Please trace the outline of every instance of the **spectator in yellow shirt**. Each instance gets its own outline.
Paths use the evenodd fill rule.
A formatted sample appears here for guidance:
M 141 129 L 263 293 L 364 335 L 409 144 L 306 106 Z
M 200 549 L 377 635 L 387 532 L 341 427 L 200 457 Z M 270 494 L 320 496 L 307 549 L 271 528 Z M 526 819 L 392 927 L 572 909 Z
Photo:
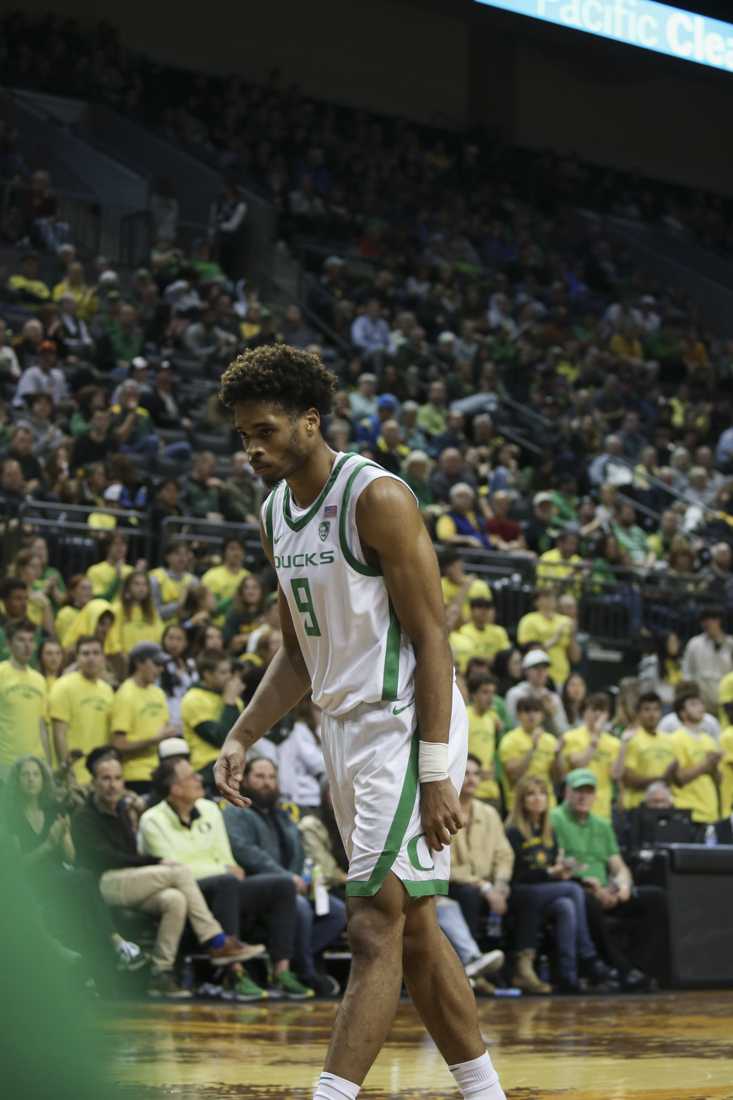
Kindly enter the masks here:
M 135 570 L 126 577 L 119 600 L 113 604 L 115 620 L 106 645 L 106 652 L 111 654 L 128 653 L 141 642 L 159 643 L 163 634 L 164 624 L 155 607 L 151 587 L 147 573 L 141 570 Z
M 485 676 L 477 679 L 472 679 L 468 686 L 470 700 L 467 707 L 468 723 L 469 750 L 480 762 L 480 781 L 475 793 L 475 797 L 498 806 L 500 795 L 499 787 L 496 778 L 496 749 L 499 726 L 498 718 L 492 708 L 496 682 L 492 677 Z
M 733 813 L 733 726 L 729 726 L 722 731 L 719 742 L 722 755 L 719 767 L 720 796 L 721 804 L 721 816 L 728 819 Z
M 675 700 L 675 709 L 680 719 L 679 728 L 668 736 L 674 747 L 677 759 L 677 766 L 672 789 L 675 807 L 691 811 L 693 821 L 703 824 L 713 824 L 722 818 L 717 783 L 719 765 L 723 756 L 715 739 L 699 727 L 705 715 L 705 705 L 699 691 L 691 688 L 687 692 L 679 694 Z
M 119 532 L 114 532 L 104 538 L 101 547 L 104 556 L 101 562 L 88 568 L 86 574 L 92 584 L 93 596 L 112 601 L 118 594 L 122 583 L 133 570 L 132 566 L 126 562 L 128 547 L 128 540 L 125 535 Z
M 32 623 L 22 620 L 6 628 L 11 659 L 0 663 L 0 779 L 7 772 L 14 761 L 25 755 L 39 756 L 50 763 L 50 747 L 47 728 L 47 693 L 46 684 L 41 674 L 30 666 L 35 646 L 35 630 Z
M 615 773 L 614 769 L 621 747 L 619 739 L 605 730 L 610 714 L 609 697 L 604 693 L 596 693 L 587 697 L 583 709 L 583 724 L 566 732 L 562 739 L 562 762 L 567 772 L 580 768 L 593 773 L 596 778 L 596 800 L 594 804 L 594 814 L 610 821 Z
M 550 674 L 558 690 L 569 676 L 572 664 L 580 660 L 582 653 L 576 639 L 574 619 L 556 612 L 557 604 L 555 592 L 550 588 L 542 588 L 537 590 L 535 598 L 536 611 L 529 613 L 521 618 L 518 625 L 517 638 L 519 645 L 524 648 L 534 643 L 539 645 L 549 658 L 550 664 Z
M 632 809 L 643 803 L 645 790 L 653 781 L 661 780 L 669 784 L 677 772 L 677 753 L 668 736 L 657 732 L 662 715 L 661 700 L 655 692 L 645 692 L 640 695 L 635 716 L 636 726 L 625 731 L 621 739 L 621 749 L 616 764 L 616 776 L 623 781 L 623 804 L 625 809 Z
M 110 719 L 113 702 L 113 690 L 103 678 L 104 657 L 102 644 L 95 637 L 83 636 L 76 643 L 77 671 L 69 672 L 57 681 L 50 693 L 49 710 L 57 761 L 64 765 L 72 751 L 77 750 L 82 754 L 74 765 L 74 774 L 81 785 L 87 781 L 85 759 L 94 748 L 108 743 L 110 734 Z
M 210 569 L 202 575 L 202 583 L 215 595 L 216 603 L 214 622 L 223 626 L 227 615 L 231 609 L 235 595 L 241 583 L 251 573 L 244 566 L 245 553 L 243 544 L 239 539 L 230 537 L 225 542 L 223 548 L 223 559 L 221 564 Z
M 165 695 L 156 682 L 167 657 L 161 647 L 153 643 L 143 642 L 132 649 L 129 655 L 130 675 L 115 693 L 110 722 L 113 746 L 122 758 L 125 785 L 138 793 L 146 793 L 150 789 L 152 772 L 158 763 L 157 747 L 162 740 L 178 735 L 178 730 L 169 721 L 169 712 Z
M 185 693 L 181 702 L 181 714 L 184 736 L 191 750 L 191 764 L 200 775 L 206 786 L 213 787 L 213 766 L 229 731 L 243 708 L 241 696 L 245 687 L 238 673 L 233 674 L 231 662 L 227 656 L 217 650 L 203 652 L 196 662 L 200 680 Z
M 491 590 L 487 582 L 479 579 L 475 574 L 466 574 L 463 559 L 457 550 L 446 550 L 440 554 L 441 585 L 448 623 L 455 624 L 455 628 L 470 620 L 470 599 L 481 596 L 492 601 Z
M 520 725 L 502 738 L 499 748 L 499 757 L 503 770 L 503 785 L 507 808 L 511 811 L 517 784 L 524 775 L 531 775 L 543 778 L 551 791 L 551 805 L 555 806 L 554 785 L 562 779 L 562 769 L 559 757 L 560 744 L 556 738 L 542 729 L 542 708 L 540 703 L 530 695 L 517 700 L 516 711 Z
M 492 664 L 495 654 L 510 647 L 510 639 L 504 627 L 495 624 L 495 609 L 492 600 L 481 595 L 469 600 L 470 622 L 460 627 L 457 633 L 462 641 L 468 642 L 467 646 L 459 646 L 459 669 L 463 672 L 469 659 L 473 657 L 483 658 Z
M 567 527 L 558 534 L 555 547 L 540 555 L 536 570 L 536 581 L 538 586 L 568 589 L 578 592 L 580 587 L 581 572 L 584 562 L 578 552 L 578 535 L 575 528 Z

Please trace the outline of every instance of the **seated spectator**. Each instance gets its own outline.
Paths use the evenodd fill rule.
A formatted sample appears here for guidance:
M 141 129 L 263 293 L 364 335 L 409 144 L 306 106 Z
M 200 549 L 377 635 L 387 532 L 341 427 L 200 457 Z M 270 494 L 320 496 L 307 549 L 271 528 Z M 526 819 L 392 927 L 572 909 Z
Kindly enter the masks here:
M 445 432 L 447 424 L 447 392 L 445 383 L 441 380 L 436 380 L 430 383 L 427 401 L 420 406 L 417 418 L 417 425 L 431 440 Z M 459 480 L 468 480 L 463 477 Z
M 495 623 L 496 613 L 493 600 L 484 596 L 479 596 L 469 599 L 470 621 L 449 636 L 452 649 L 458 652 L 461 671 L 465 671 L 466 664 L 473 657 L 482 657 L 491 665 L 497 653 L 509 647 L 510 643 L 506 630 Z
M 362 354 L 367 359 L 385 354 L 389 346 L 389 327 L 381 315 L 381 307 L 378 299 L 371 299 L 366 304 L 353 322 L 351 328 L 351 340 L 353 344 Z
M 492 515 L 487 519 L 485 524 L 488 535 L 494 548 L 503 552 L 515 552 L 526 551 L 526 541 L 519 522 L 510 518 L 509 514 L 514 494 L 504 490 L 497 490 L 491 497 L 491 509 Z
M 224 624 L 224 640 L 229 650 L 236 655 L 248 649 L 248 644 L 255 631 L 261 626 L 266 606 L 262 585 L 259 579 L 252 575 L 248 575 L 240 582 Z
M 225 934 L 220 923 L 213 916 L 189 868 L 182 863 L 138 852 L 135 824 L 131 811 L 134 800 L 126 791 L 119 757 L 112 749 L 100 747 L 88 756 L 87 766 L 92 778 L 92 787 L 86 802 L 73 816 L 71 824 L 72 836 L 79 863 L 98 877 L 101 896 L 107 905 L 138 909 L 161 917 L 152 953 L 153 965 L 148 992 L 151 996 L 175 1000 L 189 998 L 192 992 L 181 986 L 175 976 L 174 967 L 186 920 L 190 921 L 196 936 L 215 966 L 228 966 L 255 956 L 262 950 L 239 942 L 234 936 Z
M 291 346 L 304 349 L 315 342 L 315 335 L 312 329 L 304 322 L 301 310 L 296 304 L 290 304 L 286 309 L 281 327 L 281 331 L 284 342 Z
M 9 333 L 6 321 L 0 317 L 0 392 L 9 395 L 14 388 L 20 376 L 21 370 L 15 350 L 9 343 Z
M 402 430 L 397 420 L 388 419 L 381 426 L 381 433 L 377 436 L 375 444 L 376 451 L 375 456 L 377 462 L 385 469 L 397 475 L 402 474 L 403 464 L 409 455 L 409 448 L 405 445 L 402 434 Z
M 226 518 L 230 522 L 257 524 L 263 494 L 261 483 L 254 473 L 244 452 L 236 452 L 231 456 L 229 475 L 223 482 L 224 506 Z
M 533 515 L 524 527 L 524 538 L 528 549 L 538 556 L 552 549 L 553 544 L 561 528 L 554 499 L 553 494 L 548 492 L 536 493 L 533 499 Z
M 498 734 L 501 730 L 501 720 L 493 708 L 496 685 L 495 677 L 487 675 L 479 675 L 470 677 L 468 684 L 469 701 L 467 707 L 468 725 L 468 745 L 470 754 L 480 762 L 479 783 L 474 792 L 474 798 L 499 808 L 500 800 L 500 792 L 496 777 L 496 751 Z
M 127 575 L 122 583 L 119 597 L 112 604 L 115 620 L 107 642 L 107 652 L 113 654 L 125 654 L 131 651 L 136 645 L 146 643 L 159 643 L 164 629 L 164 624 L 158 613 L 154 603 L 151 586 L 148 575 L 144 570 L 136 569 Z
M 191 474 L 184 481 L 184 503 L 186 514 L 205 519 L 222 518 L 226 507 L 222 481 L 214 475 L 216 464 L 216 457 L 210 450 L 195 453 Z
M 283 798 L 297 806 L 303 816 L 317 814 L 321 801 L 321 783 L 326 770 L 319 732 L 319 712 L 308 695 L 294 708 L 293 715 L 295 719 L 292 729 L 280 746 L 278 756 L 278 770 L 279 788 Z
M 536 583 L 543 587 L 553 587 L 578 592 L 582 576 L 583 560 L 577 552 L 578 544 L 578 534 L 575 528 L 565 527 L 557 536 L 554 549 L 548 550 L 541 554 L 536 568 Z
M 213 766 L 226 737 L 243 708 L 242 699 L 244 685 L 238 672 L 233 671 L 230 659 L 220 651 L 206 649 L 196 660 L 197 682 L 191 685 L 181 700 L 180 713 L 184 736 L 191 750 L 191 762 L 207 788 L 213 789 Z
M 246 578 L 250 576 L 249 570 L 244 567 L 245 551 L 241 539 L 229 537 L 223 543 L 221 564 L 208 569 L 201 578 L 201 583 L 214 595 L 216 602 L 214 621 L 219 625 L 224 624 L 234 602 L 236 594 Z
M 50 763 L 51 755 L 47 719 L 48 712 L 47 689 L 43 676 L 31 666 L 36 644 L 36 636 L 33 624 L 24 619 L 4 626 L 10 657 L 0 663 L 0 780 L 4 777 L 15 760 L 26 755 L 38 756 Z
M 476 487 L 476 480 L 474 474 L 466 464 L 460 451 L 455 448 L 448 448 L 440 454 L 437 465 L 430 476 L 430 486 L 436 502 L 447 505 L 451 504 L 451 491 L 456 485 L 467 486 L 474 491 Z
M 147 410 L 141 404 L 141 388 L 135 380 L 129 379 L 120 387 L 118 403 L 113 404 L 110 411 L 112 436 L 119 450 L 124 454 L 138 454 L 147 456 L 153 459 L 157 458 L 159 447 L 159 441 L 151 418 Z
M 26 367 L 21 375 L 14 395 L 13 404 L 17 407 L 23 407 L 27 398 L 37 393 L 47 393 L 53 401 L 55 406 L 61 405 L 68 397 L 68 384 L 64 372 L 57 364 L 57 346 L 52 340 L 42 340 L 38 348 L 38 363 Z
M 493 807 L 477 800 L 474 796 L 480 782 L 481 762 L 469 753 L 464 781 L 460 794 L 461 808 L 467 822 L 464 828 L 453 840 L 449 895 L 459 903 L 472 936 L 477 942 L 483 938 L 482 924 L 489 913 L 502 917 L 506 914 L 514 857 L 497 812 Z
M 319 994 L 334 995 L 339 992 L 338 983 L 327 974 L 317 973 L 316 957 L 343 932 L 346 924 L 345 904 L 336 896 L 328 895 L 328 911 L 319 914 L 309 899 L 309 885 L 303 880 L 305 853 L 299 830 L 287 812 L 278 806 L 281 795 L 276 766 L 265 758 L 253 758 L 245 764 L 242 792 L 252 804 L 244 810 L 229 804 L 224 811 L 224 819 L 235 858 L 250 876 L 284 873 L 291 876 L 296 888 L 297 925 L 294 961 L 297 974 L 302 984 Z
M 43 482 L 44 475 L 42 466 L 38 458 L 34 453 L 32 429 L 26 424 L 17 424 L 11 435 L 10 446 L 6 455 L 6 459 L 14 460 L 20 467 L 24 482 L 25 492 L 34 493 L 39 489 Z
M 107 370 L 126 370 L 135 358 L 142 355 L 144 347 L 144 332 L 139 323 L 138 311 L 132 304 L 121 303 L 103 326 L 102 334 L 98 342 L 98 361 L 101 368 Z
M 517 630 L 517 640 L 520 646 L 526 647 L 532 644 L 538 645 L 549 657 L 549 671 L 556 686 L 561 688 L 570 674 L 572 664 L 578 663 L 583 656 L 576 639 L 576 625 L 574 620 L 557 612 L 557 596 L 552 588 L 542 587 L 535 592 L 535 601 L 536 611 L 528 613 L 520 619 Z
M 183 341 L 186 351 L 202 364 L 225 363 L 234 355 L 237 341 L 235 337 L 216 323 L 216 312 L 210 308 L 204 308 L 199 319 L 188 326 L 184 334 Z
M 95 877 L 86 869 L 74 866 L 76 859 L 69 816 L 59 801 L 47 763 L 37 756 L 21 756 L 12 766 L 4 791 L 4 826 L 17 843 L 26 870 L 32 882 L 41 882 L 52 890 L 53 909 L 47 913 L 49 931 L 62 936 L 66 943 L 83 953 L 97 942 L 105 941 L 112 947 L 117 968 L 132 971 L 142 968 L 149 961 L 137 944 L 126 940 L 115 930 L 110 914 L 99 893 Z
M 201 780 L 186 759 L 174 759 L 161 761 L 154 774 L 154 790 L 160 801 L 144 813 L 140 821 L 140 847 L 145 853 L 182 864 L 193 874 L 214 914 L 218 916 L 225 928 L 240 927 L 242 936 L 258 925 L 265 926 L 267 946 L 274 972 L 274 991 L 290 1000 L 304 1000 L 313 996 L 313 991 L 301 984 L 289 968 L 294 944 L 296 917 L 294 880 L 286 873 L 262 874 L 249 879 L 233 855 L 221 811 L 216 804 L 204 798 Z M 243 973 L 236 983 L 235 989 L 240 999 L 263 1000 L 267 994 Z
M 663 890 L 656 886 L 635 886 L 630 871 L 621 856 L 611 823 L 593 815 L 596 781 L 592 772 L 577 768 L 567 776 L 564 802 L 551 811 L 550 820 L 566 860 L 574 860 L 573 873 L 585 886 L 588 922 L 591 934 L 602 959 L 619 972 L 622 990 L 633 992 L 651 988 L 648 976 L 663 980 L 666 976 L 668 933 L 666 900 Z M 634 922 L 633 956 L 639 967 L 614 943 L 608 929 L 607 916 Z
M 6 458 L 0 461 L 0 514 L 4 520 L 15 519 L 31 493 L 24 479 L 20 463 L 15 459 Z
M 38 393 L 29 398 L 29 413 L 19 415 L 18 424 L 30 430 L 32 437 L 33 454 L 45 462 L 50 457 L 52 452 L 64 443 L 64 435 L 60 428 L 53 423 L 54 413 L 53 401 L 50 395 L 46 393 Z
M 492 594 L 488 583 L 471 574 L 466 574 L 463 560 L 458 551 L 450 549 L 440 553 L 441 584 L 444 602 L 446 606 L 446 617 L 451 628 L 455 628 L 470 620 L 470 600 L 479 597 L 492 601 Z
M 633 505 L 622 501 L 618 509 L 616 521 L 612 525 L 612 531 L 621 546 L 628 554 L 632 565 L 643 568 L 649 568 L 654 563 L 654 554 L 649 548 L 646 534 L 636 522 L 636 513 Z
M 483 519 L 479 518 L 475 510 L 476 496 L 470 485 L 459 482 L 451 487 L 449 493 L 449 510 L 438 518 L 436 526 L 436 535 L 439 542 L 454 545 L 461 545 L 482 549 L 492 549 L 492 543 L 485 531 Z
M 524 678 L 506 693 L 506 705 L 510 720 L 514 721 L 518 716 L 518 701 L 523 698 L 533 698 L 540 706 L 544 723 L 548 730 L 558 736 L 568 728 L 568 722 L 560 696 L 548 686 L 550 659 L 547 653 L 540 649 L 533 648 L 522 658 L 521 667 Z
M 59 298 L 59 326 L 57 337 L 66 363 L 82 363 L 94 361 L 95 346 L 85 319 L 80 314 L 76 299 L 72 293 L 66 293 Z
M 677 766 L 676 752 L 667 735 L 659 733 L 658 728 L 662 712 L 660 696 L 653 692 L 644 692 L 639 696 L 635 717 L 635 724 L 624 732 L 621 739 L 621 749 L 617 760 L 616 771 L 623 785 L 623 805 L 625 809 L 632 809 L 643 802 L 645 790 L 651 782 L 658 780 L 670 782 L 676 774 Z
M 370 420 L 377 415 L 377 380 L 376 375 L 370 372 L 364 372 L 358 376 L 356 390 L 350 393 L 349 400 L 351 418 L 355 423 L 368 419 Z
M 112 419 L 109 410 L 103 408 L 93 411 L 88 430 L 75 437 L 71 457 L 71 466 L 74 473 L 87 468 L 94 463 L 101 463 L 106 461 L 116 448 L 116 442 L 112 433 Z
M 562 778 L 562 765 L 559 757 L 560 743 L 557 738 L 543 729 L 543 712 L 541 702 L 530 694 L 517 699 L 516 712 L 519 726 L 504 735 L 499 746 L 499 753 L 503 774 L 502 780 L 506 805 L 510 811 L 514 803 L 515 793 L 519 781 L 527 774 L 546 780 L 551 805 L 555 805 L 554 786 Z
M 138 793 L 147 793 L 150 789 L 150 776 L 157 763 L 157 746 L 163 739 L 176 735 L 177 729 L 171 725 L 165 695 L 156 682 L 166 659 L 162 649 L 154 643 L 142 642 L 129 651 L 129 676 L 115 693 L 110 720 L 111 741 L 122 763 L 126 787 Z
M 185 411 L 185 407 L 175 394 L 176 379 L 172 364 L 168 360 L 163 360 L 156 371 L 152 387 L 142 394 L 140 405 L 147 410 L 155 427 L 159 429 L 191 431 L 192 421 Z
M 69 264 L 65 277 L 53 287 L 52 297 L 54 301 L 59 302 L 66 298 L 71 298 L 75 301 L 79 318 L 85 322 L 90 321 L 96 312 L 98 304 L 95 293 L 94 287 L 86 283 L 83 266 L 80 262 L 76 261 Z
M 507 824 L 507 837 L 515 853 L 510 908 L 516 919 L 514 938 L 517 967 L 511 984 L 530 993 L 548 993 L 552 988 L 538 978 L 534 965 L 542 924 L 548 916 L 554 923 L 556 990 L 565 993 L 580 993 L 579 973 L 597 986 L 610 980 L 610 972 L 600 960 L 588 929 L 584 891 L 577 882 L 570 882 L 576 864 L 560 850 L 550 818 L 550 790 L 545 780 L 529 774 L 518 783 L 514 805 Z
M 156 611 L 161 620 L 165 622 L 169 620 L 181 621 L 189 593 L 199 585 L 199 579 L 186 568 L 191 559 L 190 548 L 185 540 L 173 540 L 166 545 L 162 553 L 164 564 L 152 570 L 149 574 L 150 586 Z
M 617 763 L 621 748 L 620 740 L 605 730 L 610 717 L 610 706 L 608 696 L 601 692 L 587 696 L 583 708 L 583 724 L 568 730 L 562 737 L 562 761 L 567 772 L 579 768 L 592 772 L 596 779 L 596 797 L 593 811 L 604 820 L 611 820 L 611 808 L 613 796 L 613 784 L 620 779 Z
M 76 643 L 75 650 L 77 670 L 66 674 L 58 679 L 50 691 L 48 707 L 56 759 L 61 766 L 70 761 L 70 753 L 79 754 L 73 765 L 73 772 L 79 784 L 86 782 L 84 761 L 94 747 L 108 743 L 110 736 L 110 721 L 113 703 L 113 690 L 104 678 L 104 657 L 102 644 L 93 636 L 82 636 Z
M 717 709 L 719 686 L 724 677 L 733 672 L 733 637 L 726 634 L 723 625 L 723 615 L 720 608 L 711 606 L 701 609 L 700 620 L 703 630 L 688 641 L 683 654 L 682 663 L 682 675 L 687 680 L 693 680 L 699 685 L 706 710 L 714 714 Z
M 317 812 L 302 817 L 298 823 L 306 858 L 311 859 L 313 866 L 319 866 L 325 884 L 331 892 L 336 892 L 339 897 L 344 897 L 348 868 L 348 859 L 337 824 L 331 798 L 328 780 L 324 774 L 320 784 L 320 803 Z
M 420 510 L 425 514 L 435 503 L 433 492 L 429 479 L 431 463 L 426 453 L 419 450 L 413 450 L 407 456 L 403 465 L 403 478 L 416 497 Z
M 36 252 L 29 252 L 20 257 L 17 274 L 11 274 L 7 281 L 7 287 L 18 300 L 32 304 L 37 304 L 50 298 L 50 290 L 48 286 L 40 277 L 40 258 Z

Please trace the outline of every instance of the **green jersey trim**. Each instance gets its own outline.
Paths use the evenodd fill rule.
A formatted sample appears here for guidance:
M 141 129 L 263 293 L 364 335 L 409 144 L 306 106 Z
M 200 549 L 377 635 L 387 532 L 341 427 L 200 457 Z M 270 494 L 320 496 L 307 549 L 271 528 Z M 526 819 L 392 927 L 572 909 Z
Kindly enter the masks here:
M 390 600 L 389 606 L 390 622 L 387 635 L 383 679 L 382 701 L 395 701 L 398 697 L 399 661 L 401 637 L 401 626 Z
M 343 555 L 350 567 L 364 576 L 381 576 L 381 571 L 370 566 L 358 560 L 352 552 L 348 542 L 347 533 L 347 527 L 350 497 L 353 483 L 356 477 L 365 467 L 374 466 L 372 462 L 366 460 L 356 465 L 349 476 L 344 491 L 341 504 L 341 513 L 339 519 L 339 539 Z
M 403 880 L 402 884 L 409 896 L 415 898 L 430 896 L 446 896 L 449 892 L 449 884 L 448 880 L 434 879 L 436 880 L 418 881 Z
M 266 507 L 265 518 L 265 529 L 267 538 L 271 546 L 273 545 L 273 515 L 274 503 L 279 487 L 278 485 L 270 491 Z
M 307 511 L 298 520 L 292 518 L 289 487 L 286 483 L 283 500 L 283 516 L 288 526 L 295 531 L 299 531 L 303 529 L 319 510 L 343 466 L 352 456 L 348 455 L 343 455 L 332 467 L 330 476 L 316 499 Z
M 416 730 L 413 739 L 404 782 L 396 810 L 385 841 L 384 849 L 380 855 L 369 879 L 365 881 L 349 881 L 346 885 L 346 895 L 354 897 L 372 897 L 380 890 L 400 851 L 412 814 L 418 790 L 418 764 L 419 736 Z

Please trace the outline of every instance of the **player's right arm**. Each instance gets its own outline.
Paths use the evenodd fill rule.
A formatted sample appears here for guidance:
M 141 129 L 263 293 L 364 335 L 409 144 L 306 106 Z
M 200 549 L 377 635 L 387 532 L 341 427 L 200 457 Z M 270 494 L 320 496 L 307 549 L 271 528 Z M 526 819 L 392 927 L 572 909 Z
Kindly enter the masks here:
M 310 678 L 300 648 L 288 605 L 283 593 L 279 589 L 278 602 L 283 644 L 272 660 L 252 699 L 232 727 L 223 745 L 214 769 L 215 782 L 221 794 L 234 805 L 242 807 L 249 805 L 249 801 L 239 795 L 247 750 L 298 704 L 310 688 Z M 272 549 L 260 521 L 260 537 L 266 555 L 272 564 Z

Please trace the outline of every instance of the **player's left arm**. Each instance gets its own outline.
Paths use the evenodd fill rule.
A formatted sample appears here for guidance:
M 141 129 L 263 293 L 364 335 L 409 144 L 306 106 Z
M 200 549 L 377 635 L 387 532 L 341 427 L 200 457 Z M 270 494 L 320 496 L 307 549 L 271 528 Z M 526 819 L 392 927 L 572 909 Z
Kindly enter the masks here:
M 374 480 L 363 492 L 357 502 L 356 521 L 359 536 L 367 558 L 377 557 L 392 604 L 400 623 L 412 642 L 416 658 L 415 691 L 420 741 L 437 745 L 448 743 L 452 708 L 453 662 L 446 635 L 444 608 L 436 555 L 415 501 L 409 490 L 394 479 L 385 477 Z M 440 851 L 464 824 L 457 794 L 449 778 L 421 783 L 421 801 L 422 821 L 427 843 L 432 850 Z

